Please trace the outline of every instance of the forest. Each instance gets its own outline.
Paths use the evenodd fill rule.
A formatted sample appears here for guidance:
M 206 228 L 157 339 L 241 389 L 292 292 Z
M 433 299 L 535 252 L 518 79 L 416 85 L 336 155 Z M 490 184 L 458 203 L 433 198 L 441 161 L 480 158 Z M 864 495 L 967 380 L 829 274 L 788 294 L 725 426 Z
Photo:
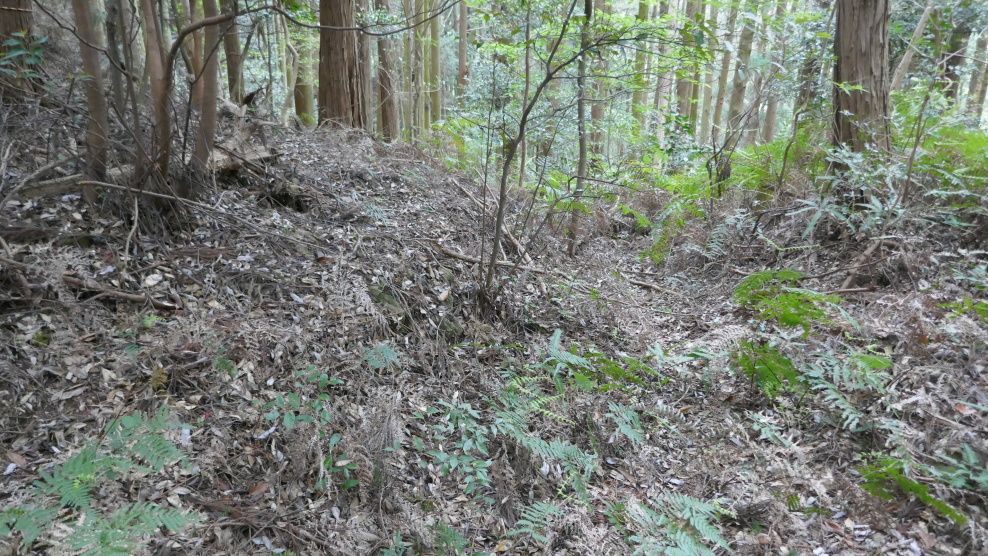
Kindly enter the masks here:
M 0 0 L 0 554 L 551 555 L 974 555 L 988 552 L 988 3 L 968 0 Z

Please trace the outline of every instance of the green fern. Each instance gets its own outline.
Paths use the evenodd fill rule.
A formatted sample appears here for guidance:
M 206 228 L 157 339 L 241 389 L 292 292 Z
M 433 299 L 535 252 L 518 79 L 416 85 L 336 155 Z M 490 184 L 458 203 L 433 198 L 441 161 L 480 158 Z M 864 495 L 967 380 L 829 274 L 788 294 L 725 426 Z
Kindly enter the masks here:
M 770 399 L 774 399 L 782 391 L 797 385 L 800 375 L 790 358 L 782 354 L 773 346 L 769 344 L 759 344 L 749 341 L 742 341 L 735 355 L 736 362 L 742 373 L 750 379 L 754 385 Z
M 716 554 L 707 544 L 730 550 L 730 546 L 715 524 L 718 518 L 732 514 L 718 503 L 707 503 L 676 493 L 669 493 L 660 500 L 654 500 L 650 506 L 638 502 L 626 504 L 627 514 L 631 517 L 632 523 L 625 524 L 634 531 L 629 540 L 638 545 L 634 554 L 656 555 L 660 554 L 710 556 Z
M 538 501 L 530 505 L 519 508 L 520 517 L 515 524 L 516 528 L 509 531 L 508 535 L 514 536 L 522 534 L 527 534 L 537 541 L 543 543 L 549 542 L 546 532 L 551 529 L 555 520 L 565 515 L 564 511 L 557 506 L 544 502 Z
M 387 343 L 380 343 L 375 346 L 367 350 L 362 357 L 361 361 L 366 362 L 373 370 L 380 370 L 393 368 L 397 367 L 400 360 L 400 354 L 396 351 Z
M 736 287 L 734 297 L 736 302 L 757 312 L 763 320 L 777 320 L 781 325 L 789 327 L 803 327 L 805 336 L 809 334 L 810 327 L 814 322 L 829 323 L 826 307 L 832 306 L 836 307 L 840 300 L 838 296 L 828 295 L 794 286 L 804 277 L 803 273 L 790 270 L 763 271 L 748 276 Z
M 905 475 L 905 465 L 903 461 L 895 458 L 881 457 L 873 464 L 861 466 L 859 471 L 866 482 L 861 486 L 868 492 L 882 499 L 891 500 L 896 498 L 897 491 L 914 496 L 922 502 L 932 507 L 958 525 L 965 525 L 967 517 L 955 508 L 931 494 L 929 487 Z
M 633 410 L 627 407 L 610 402 L 607 403 L 611 411 L 604 415 L 614 421 L 618 432 L 629 439 L 634 448 L 644 441 L 644 428 L 641 423 L 639 415 Z
M 108 424 L 100 443 L 92 442 L 60 464 L 39 471 L 40 479 L 33 483 L 33 500 L 29 505 L 10 509 L 0 514 L 0 535 L 22 534 L 22 547 L 27 548 L 58 521 L 73 532 L 64 541 L 67 547 L 84 555 L 128 554 L 138 547 L 138 540 L 162 528 L 176 531 L 193 521 L 193 517 L 180 511 L 141 502 L 124 506 L 107 516 L 92 508 L 92 493 L 101 483 L 128 474 L 141 476 L 161 471 L 166 466 L 181 460 L 184 455 L 160 433 L 176 426 L 171 420 L 166 406 L 153 416 L 127 415 Z

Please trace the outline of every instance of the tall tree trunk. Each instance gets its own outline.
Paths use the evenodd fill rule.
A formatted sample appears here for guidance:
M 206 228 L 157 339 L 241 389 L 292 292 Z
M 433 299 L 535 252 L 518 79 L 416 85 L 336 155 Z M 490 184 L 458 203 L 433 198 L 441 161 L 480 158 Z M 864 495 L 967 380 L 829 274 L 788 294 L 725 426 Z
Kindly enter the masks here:
M 606 75 L 608 64 L 602 52 L 598 54 L 597 62 L 595 66 L 595 72 L 599 76 L 594 79 L 592 86 L 594 101 L 591 105 L 591 119 L 589 137 L 590 161 L 590 168 L 595 169 L 599 167 L 603 155 L 606 151 L 605 141 L 606 137 L 605 126 L 605 108 L 604 101 L 607 93 L 606 88 Z M 604 0 L 594 0 L 593 11 L 600 13 L 609 13 L 609 7 Z
M 166 77 L 165 68 L 165 53 L 162 45 L 163 39 L 155 6 L 154 0 L 140 0 L 144 25 L 147 67 L 150 78 L 151 102 L 153 109 L 154 140 L 150 152 L 154 154 L 155 169 L 160 179 L 165 179 L 168 174 L 171 148 L 171 124 L 169 108 L 170 102 L 170 78 Z M 135 173 L 141 168 L 139 163 Z
M 914 31 L 910 41 L 903 56 L 896 67 L 890 85 L 890 91 L 895 91 L 900 90 L 905 77 L 909 70 L 919 41 L 922 37 L 934 9 L 934 0 L 928 0 L 925 8 Z
M 694 82 L 697 67 L 696 62 L 691 62 L 685 67 L 680 68 L 676 89 L 676 95 L 678 103 L 677 110 L 680 125 L 686 126 L 686 129 L 693 130 L 693 123 L 689 120 L 692 113 L 694 90 L 700 85 Z M 692 36 L 691 29 L 696 25 L 695 18 L 702 8 L 703 0 L 686 0 L 683 28 L 683 35 Z M 691 39 L 686 41 L 686 47 L 696 47 L 695 41 Z
M 702 114 L 700 118 L 699 139 L 699 144 L 706 144 L 710 138 L 713 115 L 713 91 L 716 77 L 718 77 L 711 67 L 706 73 L 704 80 L 702 99 Z M 719 13 L 718 4 L 710 4 L 710 9 L 709 18 L 711 28 L 718 28 L 717 23 Z
M 360 82 L 362 105 L 362 119 L 365 123 L 364 128 L 370 131 L 374 129 L 374 117 L 376 112 L 374 108 L 373 69 L 372 39 L 370 35 L 362 32 L 358 34 L 359 62 L 362 69 Z M 370 0 L 359 0 L 359 13 L 365 14 L 370 12 Z
M 730 154 L 736 147 L 743 134 L 750 115 L 745 113 L 745 98 L 748 81 L 751 76 L 749 64 L 755 33 L 754 27 L 755 23 L 751 18 L 745 16 L 740 37 L 732 91 L 728 107 L 727 126 L 724 151 L 728 154 L 724 159 L 729 159 Z M 747 4 L 747 12 L 757 13 L 759 0 L 750 0 Z M 729 166 L 724 166 L 719 173 L 720 181 L 730 176 Z
M 975 114 L 978 95 L 981 90 L 981 82 L 988 78 L 984 70 L 988 67 L 988 63 L 985 59 L 988 54 L 988 29 L 982 29 L 977 41 L 972 47 L 974 49 L 967 53 L 972 62 L 971 81 L 968 85 L 967 90 L 967 114 Z
M 667 110 L 670 90 L 674 79 L 674 72 L 667 70 L 661 73 L 656 70 L 657 78 L 656 87 L 653 102 L 656 116 L 654 134 L 658 145 L 663 149 L 665 144 Z M 669 47 L 666 41 L 662 41 L 659 46 L 656 64 L 662 63 L 666 58 Z M 669 0 L 660 0 L 657 20 L 661 20 L 669 13 Z
M 193 159 L 193 167 L 199 174 L 204 174 L 208 171 L 210 156 L 213 149 L 217 119 L 217 99 L 219 92 L 218 76 L 220 41 L 220 29 L 216 24 L 205 27 L 204 34 L 204 52 L 202 82 L 202 103 L 200 107 L 200 119 L 198 132 L 196 136 Z M 216 0 L 202 0 L 204 18 L 211 18 L 220 15 Z M 183 197 L 187 197 L 192 192 L 187 185 L 179 189 L 178 194 Z
M 985 60 L 988 55 L 988 29 L 984 29 L 976 44 L 974 53 L 972 57 L 975 61 L 976 65 L 971 80 L 968 95 L 968 105 L 967 112 L 975 117 L 976 123 L 980 124 L 981 119 L 983 112 L 985 99 L 986 89 L 988 89 L 988 61 Z
M 762 143 L 768 143 L 774 140 L 776 132 L 778 107 L 779 103 L 778 84 L 780 69 L 785 60 L 788 43 L 783 21 L 787 8 L 787 0 L 778 0 L 773 26 L 777 31 L 772 34 L 770 45 L 769 49 L 773 54 L 771 55 L 772 61 L 768 86 L 769 94 L 766 104 L 765 114 L 761 137 Z
M 226 26 L 223 38 L 227 74 L 229 99 L 236 104 L 240 104 L 245 96 L 243 77 L 242 47 L 240 41 L 239 26 L 235 19 Z M 223 13 L 239 13 L 238 0 L 219 0 Z
M 834 144 L 859 153 L 876 147 L 884 152 L 890 152 L 890 142 L 888 128 L 888 51 L 890 8 L 890 0 L 837 0 L 837 24 L 834 45 L 835 62 L 834 71 Z M 849 91 L 845 86 L 853 86 Z
M 459 6 L 458 25 L 458 67 L 457 94 L 458 98 L 462 97 L 465 92 L 468 81 L 467 49 L 469 38 L 469 9 L 466 2 L 460 2 Z
M 717 91 L 717 95 L 712 107 L 712 123 L 711 136 L 716 142 L 722 122 L 724 106 L 730 73 L 730 66 L 732 59 L 732 49 L 724 48 L 722 61 L 718 78 Z M 724 44 L 733 44 L 738 13 L 741 3 L 740 1 L 731 6 L 724 29 L 725 31 Z
M 316 74 L 316 65 L 312 62 L 316 57 L 316 52 L 312 46 L 306 45 L 300 53 L 301 60 L 293 94 L 296 115 L 305 126 L 313 126 L 317 121 L 314 101 L 315 96 L 314 85 L 314 78 Z
M 378 129 L 382 139 L 388 142 L 397 140 L 400 134 L 398 116 L 397 101 L 394 88 L 392 73 L 394 65 L 394 42 L 391 36 L 382 36 L 377 38 L 378 64 Z M 391 9 L 389 0 L 375 0 L 375 8 L 378 12 L 390 13 Z
M 955 26 L 951 33 L 948 41 L 947 48 L 940 65 L 943 69 L 942 79 L 945 93 L 947 97 L 957 103 L 961 79 L 959 71 L 965 62 L 964 50 L 968 45 L 972 31 L 968 23 L 964 22 Z
M 107 107 L 103 85 L 100 57 L 100 53 L 97 49 L 98 40 L 95 31 L 96 24 L 89 0 L 72 0 L 72 7 L 75 15 L 76 29 L 79 39 L 84 70 L 89 76 L 85 83 L 88 113 L 86 142 L 87 150 L 87 176 L 98 181 L 105 181 L 106 165 L 108 122 Z M 92 186 L 84 187 L 83 196 L 89 202 L 96 202 L 96 191 Z
M 430 47 L 430 73 L 431 80 L 429 84 L 430 90 L 430 122 L 439 122 L 442 118 L 442 92 L 440 38 L 440 25 L 441 17 L 434 17 L 429 23 L 431 36 Z M 439 8 L 439 2 L 434 1 L 431 6 L 434 10 Z
M 367 122 L 363 120 L 362 76 L 363 69 L 359 62 L 359 47 L 355 31 L 338 31 L 320 29 L 320 57 L 318 95 L 319 115 L 320 122 L 326 122 L 349 127 L 364 128 Z M 354 0 L 320 0 L 320 25 L 330 27 L 355 27 Z
M 578 94 L 577 107 L 578 141 L 579 148 L 576 182 L 573 194 L 574 203 L 579 202 L 584 192 L 585 181 L 588 170 L 588 143 L 586 119 L 586 86 L 587 60 L 590 41 L 590 27 L 592 20 L 594 8 L 594 0 L 584 0 L 584 18 L 581 30 L 581 54 L 578 62 L 577 81 Z M 570 257 L 575 257 L 578 234 L 578 208 L 574 207 L 570 213 L 569 223 L 567 231 L 568 239 L 568 253 Z
M 635 88 L 632 97 L 631 106 L 631 110 L 638 123 L 639 130 L 644 132 L 645 126 L 645 116 L 647 112 L 646 99 L 646 88 L 648 81 L 645 72 L 648 60 L 648 50 L 642 46 L 636 51 L 634 68 L 635 74 Z M 638 5 L 637 24 L 643 26 L 648 22 L 650 3 L 646 0 L 639 0 Z

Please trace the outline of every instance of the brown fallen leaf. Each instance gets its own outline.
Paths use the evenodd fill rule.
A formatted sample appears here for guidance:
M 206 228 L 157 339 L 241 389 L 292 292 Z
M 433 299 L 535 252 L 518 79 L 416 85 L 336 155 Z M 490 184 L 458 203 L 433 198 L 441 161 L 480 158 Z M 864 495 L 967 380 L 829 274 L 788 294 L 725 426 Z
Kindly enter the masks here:
M 967 416 L 978 413 L 974 409 L 964 404 L 960 403 L 956 403 L 953 408 L 959 413 L 965 416 Z
M 26 468 L 28 464 L 27 460 L 21 455 L 13 451 L 9 450 L 6 453 L 8 460 L 13 463 L 22 468 Z
M 266 481 L 261 481 L 253 486 L 249 491 L 249 496 L 254 497 L 258 497 L 266 491 L 269 485 Z

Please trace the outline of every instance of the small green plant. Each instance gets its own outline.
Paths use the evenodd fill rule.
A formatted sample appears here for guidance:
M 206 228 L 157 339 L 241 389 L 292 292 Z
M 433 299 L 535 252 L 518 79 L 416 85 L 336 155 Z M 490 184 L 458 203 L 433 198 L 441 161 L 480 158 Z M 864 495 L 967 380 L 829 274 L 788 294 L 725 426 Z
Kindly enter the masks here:
M 470 541 L 454 529 L 445 523 L 441 522 L 437 522 L 432 528 L 435 545 L 439 554 L 454 556 L 465 554 L 470 545 Z
M 967 519 L 962 513 L 942 500 L 931 494 L 929 486 L 907 476 L 904 462 L 899 459 L 882 456 L 876 457 L 874 463 L 862 465 L 858 469 L 865 481 L 862 487 L 868 492 L 877 497 L 888 500 L 899 498 L 903 494 L 914 496 L 922 502 L 935 509 L 955 523 L 959 525 L 966 523 Z
M 340 486 L 344 491 L 359 486 L 359 481 L 355 478 L 358 466 L 345 452 L 335 456 L 331 455 L 325 458 L 323 462 L 324 469 L 332 476 L 336 476 L 341 479 Z M 330 452 L 342 441 L 342 435 L 338 433 L 334 433 L 330 438 L 328 448 Z
M 372 369 L 376 370 L 391 369 L 396 367 L 400 361 L 400 354 L 393 349 L 388 343 L 380 343 L 375 346 L 367 350 L 362 357 L 361 361 L 366 362 Z
M 43 45 L 49 40 L 44 37 L 34 37 L 23 31 L 14 32 L 10 38 L 3 42 L 6 52 L 0 54 L 0 73 L 18 79 L 36 79 L 41 77 L 38 72 L 43 62 Z
M 805 276 L 801 272 L 789 270 L 758 272 L 746 277 L 735 289 L 734 298 L 737 303 L 755 311 L 762 320 L 777 320 L 781 325 L 789 327 L 803 327 L 805 336 L 809 335 L 810 325 L 816 322 L 828 323 L 827 307 L 836 307 L 839 297 L 797 287 L 796 284 Z
M 801 375 L 789 357 L 785 356 L 774 346 L 769 343 L 758 343 L 750 341 L 742 341 L 734 356 L 737 365 L 743 374 L 749 378 L 754 386 L 772 400 L 786 389 L 797 386 Z
M 154 327 L 157 323 L 166 321 L 166 319 L 153 314 L 147 314 L 142 317 L 141 322 L 144 327 L 149 329 Z
M 554 521 L 565 515 L 564 511 L 555 505 L 543 502 L 536 502 L 530 505 L 519 508 L 520 517 L 516 522 L 516 528 L 509 531 L 507 535 L 514 536 L 527 533 L 535 540 L 542 543 L 549 542 L 546 532 L 552 528 Z
M 0 535 L 7 536 L 16 533 L 22 535 L 22 546 L 26 549 L 37 539 L 55 528 L 57 536 L 70 551 L 81 551 L 88 555 L 128 554 L 142 546 L 139 541 L 163 528 L 176 532 L 196 520 L 193 515 L 147 502 L 128 503 L 107 515 L 93 506 L 93 493 L 105 482 L 125 478 L 130 481 L 156 473 L 184 458 L 182 452 L 162 435 L 163 431 L 184 426 L 172 422 L 167 407 L 163 406 L 155 416 L 139 414 L 126 415 L 109 423 L 99 441 L 92 442 L 64 462 L 39 471 L 41 478 L 33 484 L 31 504 L 6 510 L 0 514 Z M 72 532 L 64 536 L 65 530 Z
M 627 530 L 629 542 L 636 545 L 634 553 L 647 555 L 674 554 L 712 556 L 716 554 L 708 545 L 730 551 L 731 547 L 726 539 L 722 536 L 715 523 L 721 517 L 734 515 L 717 501 L 709 503 L 676 493 L 669 493 L 662 498 L 654 500 L 649 504 L 633 501 L 610 505 L 605 512 L 612 524 Z
M 318 422 L 322 427 L 331 423 L 331 413 L 328 407 L 330 395 L 322 390 L 343 384 L 342 380 L 335 378 L 331 378 L 328 374 L 314 366 L 310 366 L 305 369 L 298 370 L 296 374 L 301 379 L 308 383 L 317 385 L 320 391 L 313 399 L 304 399 L 293 391 L 286 394 L 277 393 L 274 399 L 264 405 L 269 410 L 265 415 L 266 420 L 275 421 L 281 418 L 286 429 L 291 429 L 296 423 L 309 423 Z M 301 391 L 305 385 L 301 382 L 296 382 L 295 386 Z M 324 430 L 320 427 L 319 434 L 324 434 Z
M 426 453 L 445 475 L 456 473 L 464 479 L 466 493 L 479 496 L 481 488 L 485 489 L 490 487 L 489 469 L 493 462 L 489 457 L 487 445 L 488 428 L 477 422 L 481 417 L 480 413 L 468 403 L 455 403 L 439 402 L 443 409 L 429 408 L 426 413 L 416 412 L 415 417 L 426 421 L 427 416 L 439 416 L 439 423 L 431 426 L 435 439 L 441 447 L 449 441 L 454 450 L 438 449 L 426 450 L 422 439 L 416 438 L 415 447 L 418 451 Z M 424 467 L 428 466 L 428 461 L 420 460 L 420 466 Z

